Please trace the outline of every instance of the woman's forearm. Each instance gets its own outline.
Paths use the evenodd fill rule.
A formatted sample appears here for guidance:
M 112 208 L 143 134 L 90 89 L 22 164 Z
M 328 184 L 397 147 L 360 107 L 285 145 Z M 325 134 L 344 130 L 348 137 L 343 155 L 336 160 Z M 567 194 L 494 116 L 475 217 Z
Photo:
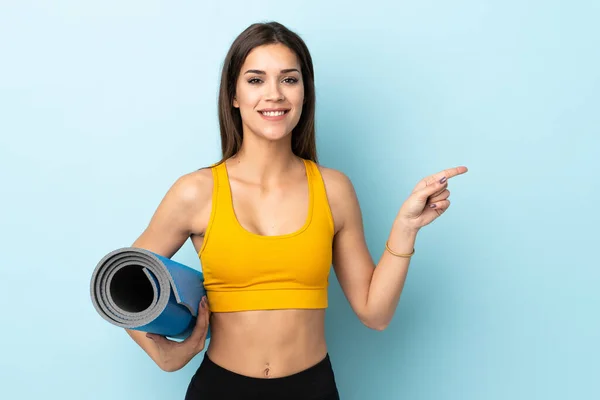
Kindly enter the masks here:
M 411 259 L 410 257 L 401 257 L 394 255 L 385 249 L 374 271 L 370 285 L 367 303 L 367 312 L 369 323 L 374 329 L 381 330 L 385 329 L 390 322 L 397 307 L 404 285 L 408 271 Z M 409 254 L 413 251 L 418 231 L 419 230 L 410 229 L 397 222 L 392 229 L 389 237 L 388 244 L 390 248 L 394 253 L 405 254 Z

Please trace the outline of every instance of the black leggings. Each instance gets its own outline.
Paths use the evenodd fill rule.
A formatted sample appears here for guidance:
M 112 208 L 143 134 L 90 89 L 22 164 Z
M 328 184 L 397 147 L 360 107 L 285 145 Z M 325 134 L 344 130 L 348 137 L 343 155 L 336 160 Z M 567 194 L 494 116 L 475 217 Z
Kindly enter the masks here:
M 253 399 L 268 400 L 274 399 L 297 400 L 340 400 L 331 363 L 328 354 L 322 361 L 307 369 L 289 376 L 277 378 L 257 378 L 241 375 L 226 369 L 214 363 L 205 353 L 201 364 L 192 379 L 187 390 L 185 400 L 207 400 L 220 399 L 235 400 L 240 399 L 249 400 Z

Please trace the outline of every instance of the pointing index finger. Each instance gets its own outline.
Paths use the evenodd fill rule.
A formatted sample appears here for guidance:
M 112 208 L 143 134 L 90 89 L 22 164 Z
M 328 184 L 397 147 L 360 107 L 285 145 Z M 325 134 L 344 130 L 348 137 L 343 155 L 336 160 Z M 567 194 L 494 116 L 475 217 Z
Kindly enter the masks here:
M 465 173 L 469 170 L 464 166 L 458 166 L 458 167 L 447 169 L 437 173 L 425 178 L 425 184 L 430 185 L 441 180 L 444 176 L 448 179 Z

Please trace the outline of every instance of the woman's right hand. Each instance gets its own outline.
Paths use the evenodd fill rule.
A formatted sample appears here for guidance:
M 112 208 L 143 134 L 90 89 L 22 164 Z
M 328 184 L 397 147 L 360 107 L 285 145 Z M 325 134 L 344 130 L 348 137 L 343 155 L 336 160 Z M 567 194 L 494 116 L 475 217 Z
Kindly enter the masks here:
M 198 315 L 195 326 L 190 336 L 181 342 L 173 341 L 161 335 L 147 333 L 145 336 L 154 341 L 158 350 L 158 360 L 156 360 L 159 367 L 165 371 L 170 372 L 177 371 L 183 367 L 195 356 L 204 349 L 209 324 L 210 312 L 205 295 L 199 303 L 198 311 Z

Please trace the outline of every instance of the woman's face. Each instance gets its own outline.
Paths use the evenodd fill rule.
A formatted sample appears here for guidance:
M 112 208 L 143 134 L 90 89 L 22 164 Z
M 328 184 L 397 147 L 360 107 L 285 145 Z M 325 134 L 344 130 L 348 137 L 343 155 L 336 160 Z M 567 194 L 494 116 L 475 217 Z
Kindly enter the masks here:
M 299 62 L 294 52 L 281 43 L 255 47 L 248 55 L 241 69 L 236 86 L 236 94 L 233 105 L 240 110 L 245 134 L 250 133 L 269 140 L 278 140 L 289 135 L 300 119 L 304 98 L 304 87 Z

